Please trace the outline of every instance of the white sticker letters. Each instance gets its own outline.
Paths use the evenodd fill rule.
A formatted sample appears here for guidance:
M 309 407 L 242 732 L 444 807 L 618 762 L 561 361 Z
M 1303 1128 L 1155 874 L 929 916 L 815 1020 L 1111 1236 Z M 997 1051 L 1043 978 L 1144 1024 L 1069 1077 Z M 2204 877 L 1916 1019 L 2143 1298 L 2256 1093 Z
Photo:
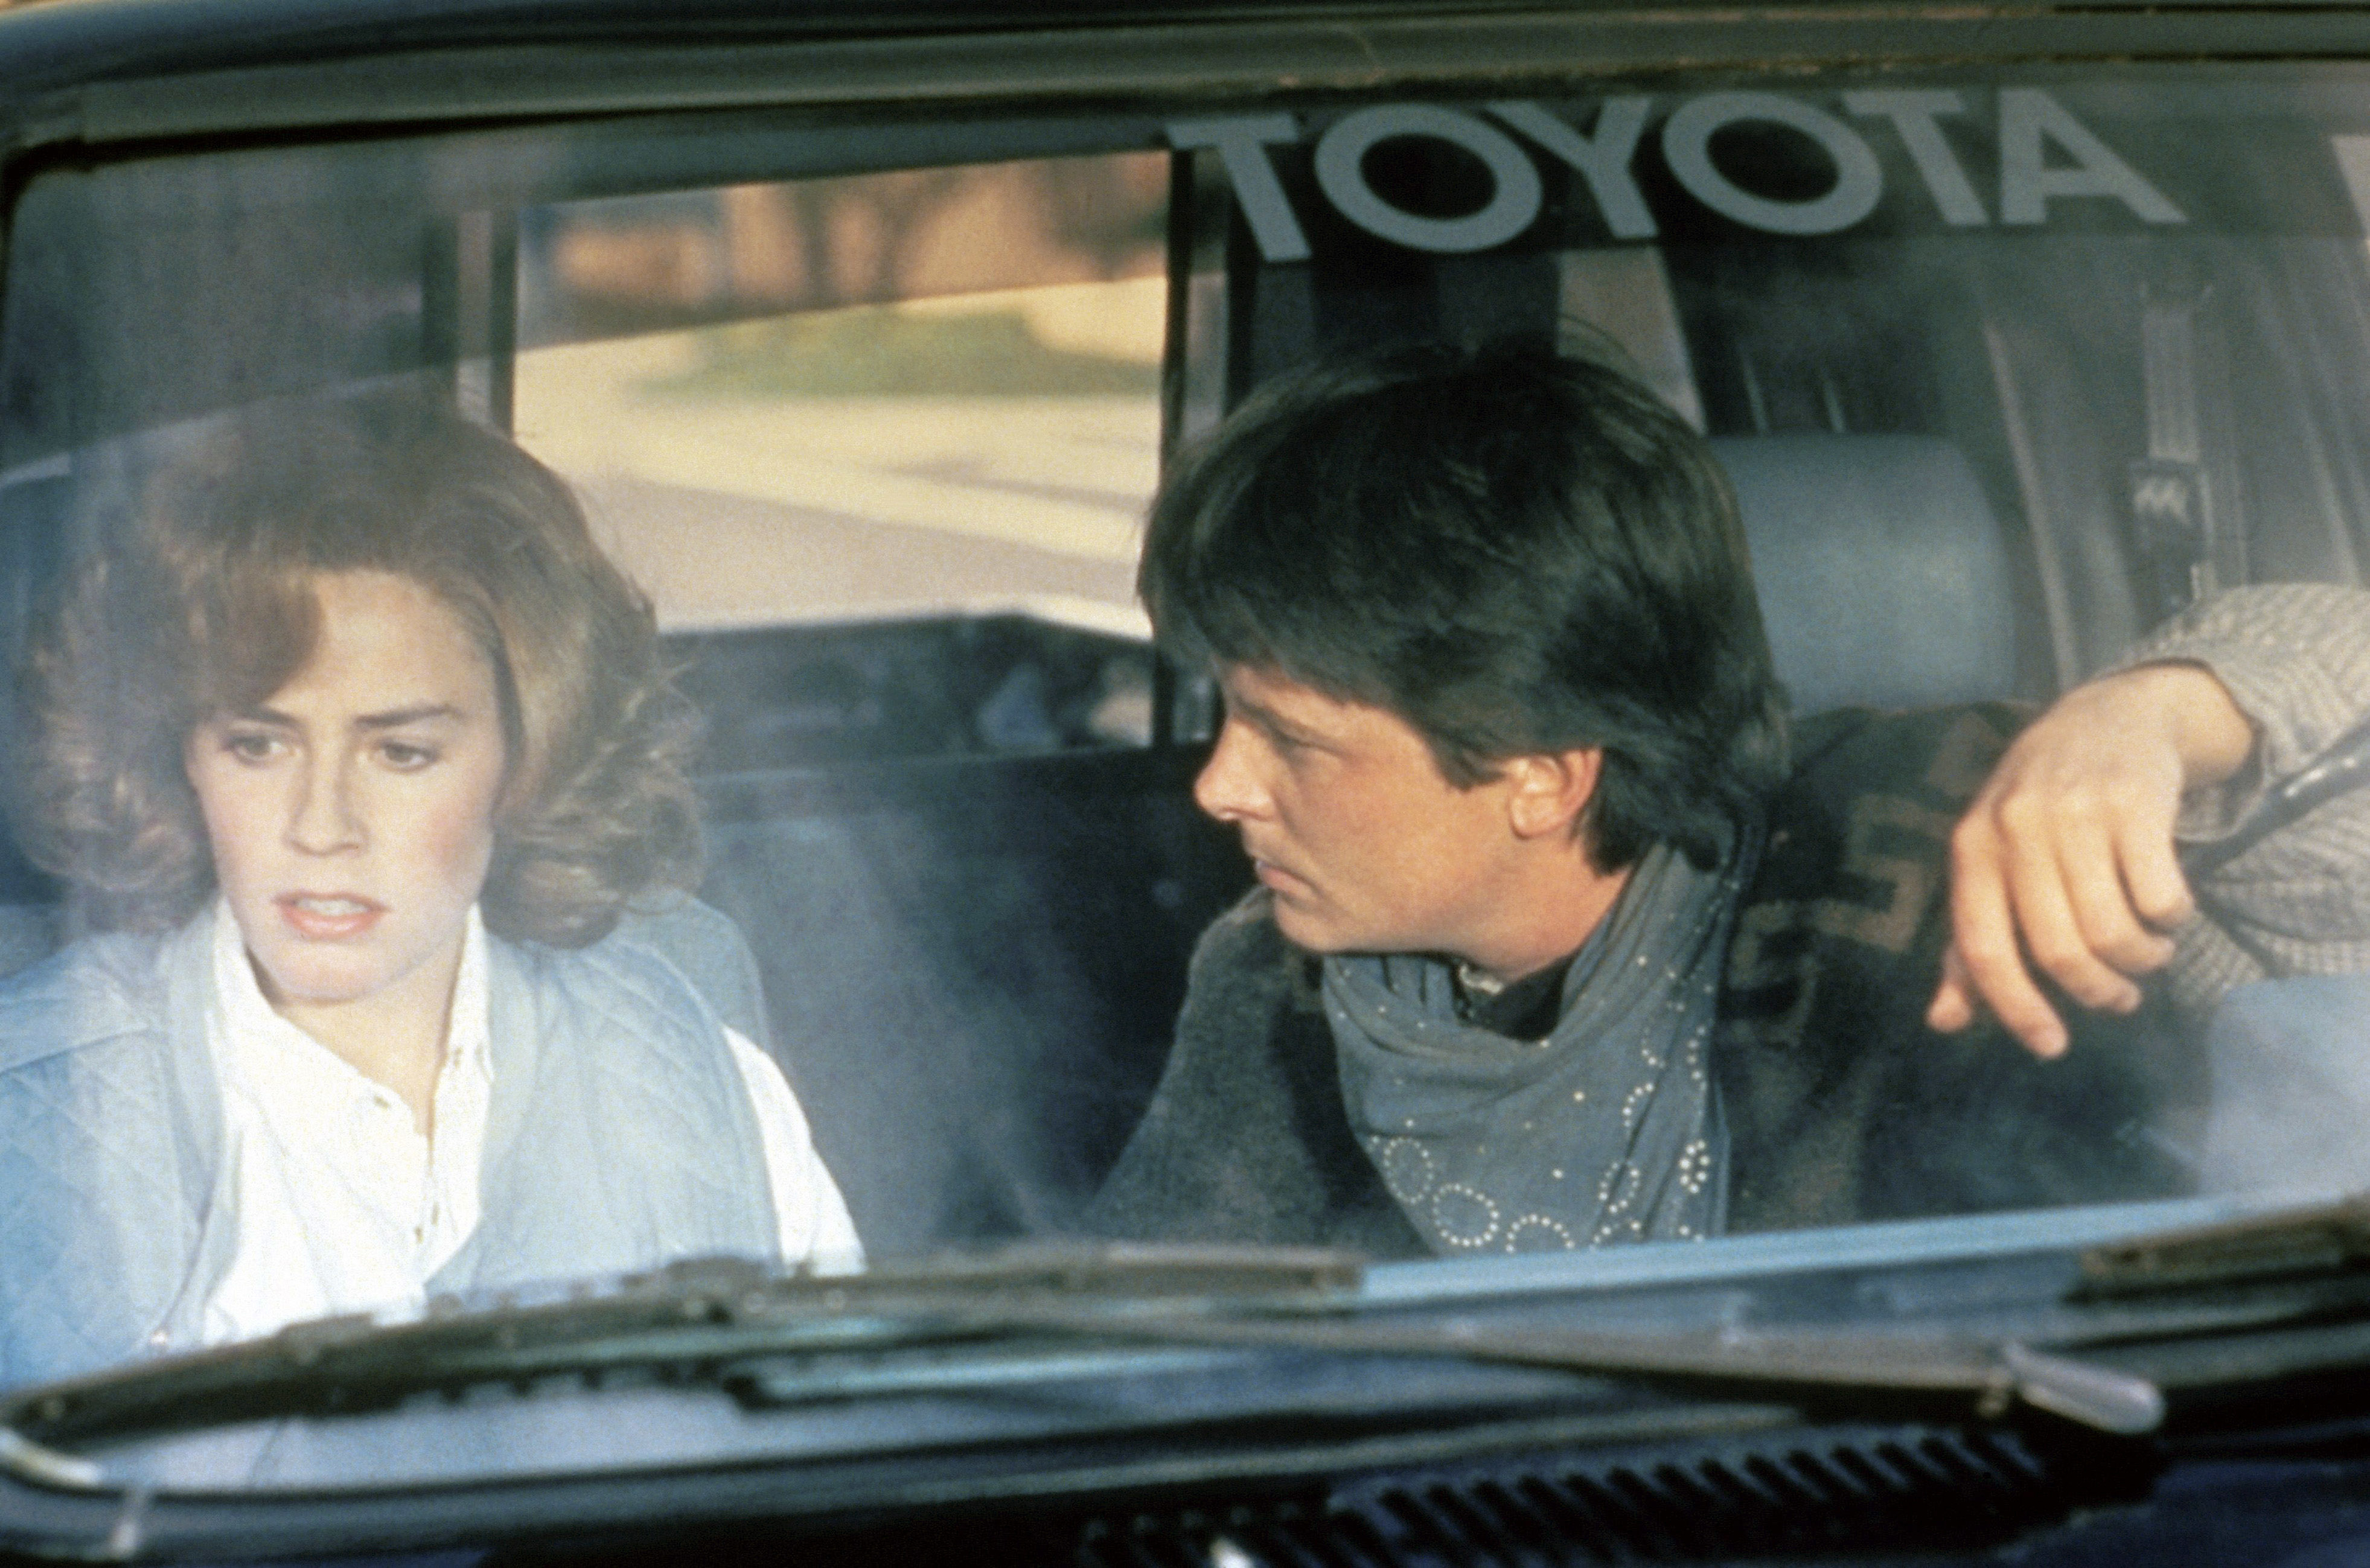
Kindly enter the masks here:
M 1761 92 L 1714 93 L 1688 100 L 1673 112 L 1662 130 L 1664 156 L 1679 183 L 1707 207 L 1743 225 L 1777 234 L 1814 235 L 1835 233 L 1857 224 L 1874 210 L 1882 194 L 1881 169 L 1871 149 L 1854 131 L 1828 114 L 1793 99 Z M 1761 196 L 1739 188 L 1711 161 L 1710 138 L 1730 126 L 1751 121 L 1788 126 L 1819 143 L 1837 167 L 1835 182 L 1825 194 L 1806 201 L 1783 201 Z
M 1300 134 L 1297 124 L 1288 113 L 1261 116 L 1174 121 L 1167 128 L 1172 147 L 1179 151 L 1209 147 L 1216 152 L 1235 193 L 1236 200 L 1265 260 L 1271 263 L 1306 260 L 1310 253 L 1305 235 L 1263 148 L 1271 143 L 1298 142 Z
M 1989 222 L 1980 200 L 1935 120 L 1939 115 L 1962 113 L 1964 105 L 1958 92 L 1932 90 L 1869 90 L 1844 94 L 1845 107 L 1854 115 L 1890 120 L 1909 155 L 1914 166 L 1946 223 L 1952 226 L 1981 226 Z
M 2158 225 L 2186 221 L 2178 209 L 2044 91 L 2009 87 L 1999 94 L 1999 138 L 2002 188 L 2001 220 L 2008 224 L 2038 224 L 2045 220 L 2045 203 L 2052 198 L 2104 197 L 2120 200 L 2143 221 Z M 2072 167 L 2046 167 L 2044 142 L 2053 142 L 2075 161 Z
M 1490 104 L 1490 113 L 1577 170 L 1585 180 L 1615 239 L 1652 239 L 1660 231 L 1628 167 L 1647 121 L 1651 99 L 1638 96 L 1608 98 L 1601 105 L 1593 134 L 1586 136 L 1532 102 L 1508 101 Z
M 1655 103 L 1645 96 L 1604 98 L 1587 132 L 1534 102 L 1504 99 L 1487 106 L 1490 119 L 1435 106 L 1399 103 L 1358 109 L 1333 122 L 1316 142 L 1310 166 L 1324 200 L 1343 219 L 1378 238 L 1419 251 L 1453 254 L 1488 250 L 1518 237 L 1536 221 L 1546 202 L 1539 157 L 1576 172 L 1613 240 L 1653 240 L 1662 230 L 1634 170 Z M 1902 88 L 1843 92 L 1840 106 L 1858 125 L 1800 98 L 1769 91 L 1702 93 L 1672 105 L 1658 138 L 1662 159 L 1680 189 L 1702 207 L 1746 228 L 1779 235 L 1821 235 L 1850 230 L 1875 212 L 1884 198 L 1884 166 L 1869 137 L 1895 139 L 1934 212 L 1950 228 L 1988 227 L 1993 216 L 1940 120 L 1968 115 L 1966 97 L 1953 89 Z M 2055 201 L 2111 200 L 2150 225 L 2186 223 L 2176 204 L 2048 93 L 2037 88 L 2004 87 L 1996 95 L 1997 222 L 2013 226 L 2046 223 Z M 1310 243 L 1272 163 L 1270 149 L 1303 140 L 1292 115 L 1279 113 L 1174 121 L 1168 128 L 1171 146 L 1215 153 L 1262 258 L 1271 263 L 1307 260 Z M 1366 155 L 1381 143 L 1403 138 L 1446 142 L 1476 158 L 1489 174 L 1489 193 L 1477 211 L 1448 218 L 1409 211 L 1374 187 Z M 1712 156 L 1720 132 L 1739 125 L 1776 126 L 1813 142 L 1835 169 L 1833 184 L 1816 196 L 1789 200 L 1753 189 Z
M 1313 167 L 1320 189 L 1342 216 L 1377 236 L 1419 250 L 1458 254 L 1491 248 L 1521 234 L 1537 216 L 1544 195 L 1537 167 L 1513 141 L 1483 122 L 1461 113 L 1419 105 L 1393 105 L 1357 110 L 1333 124 L 1317 143 Z M 1493 177 L 1493 194 L 1480 210 L 1461 218 L 1436 218 L 1412 213 L 1386 200 L 1367 181 L 1363 166 L 1365 154 L 1380 142 L 1399 137 L 1428 137 L 1457 145 L 1479 159 Z

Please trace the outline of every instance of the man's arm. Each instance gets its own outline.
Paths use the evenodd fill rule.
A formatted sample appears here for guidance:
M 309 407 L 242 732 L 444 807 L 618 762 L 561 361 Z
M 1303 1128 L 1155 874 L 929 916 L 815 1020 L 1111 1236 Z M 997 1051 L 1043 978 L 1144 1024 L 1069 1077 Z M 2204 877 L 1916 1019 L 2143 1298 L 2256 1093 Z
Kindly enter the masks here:
M 2224 938 L 2217 951 L 2195 921 L 2197 900 L 2176 856 L 2180 844 L 2213 839 L 2242 827 L 2268 793 L 2370 713 L 2370 594 L 2308 583 L 2234 589 L 2185 612 L 2134 650 L 2125 667 L 2067 692 L 2013 743 L 1952 836 L 1951 942 L 1927 1021 L 1939 1030 L 1962 1029 L 1985 1008 L 2038 1055 L 2052 1058 L 2065 1049 L 2066 1028 L 2034 978 L 2038 970 L 2083 1007 L 2128 1012 L 2141 1001 L 2137 979 L 2188 954 L 2221 985 L 2260 974 L 2228 973 L 2239 951 Z M 2370 910 L 2348 891 L 2370 860 L 2370 803 L 2358 798 L 2325 807 L 2240 857 L 2207 902 L 2220 911 L 2288 929 L 2278 959 L 2298 967 L 2346 967 L 2370 955 Z

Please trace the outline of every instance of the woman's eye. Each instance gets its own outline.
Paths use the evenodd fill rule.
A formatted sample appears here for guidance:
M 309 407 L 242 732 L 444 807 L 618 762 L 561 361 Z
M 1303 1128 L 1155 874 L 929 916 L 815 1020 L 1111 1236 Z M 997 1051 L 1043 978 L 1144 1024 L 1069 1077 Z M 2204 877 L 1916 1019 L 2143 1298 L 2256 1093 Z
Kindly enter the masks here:
M 400 772 L 415 771 L 428 766 L 438 761 L 438 753 L 433 748 L 399 741 L 388 740 L 382 742 L 379 749 L 382 759 L 392 768 Z
M 280 750 L 279 738 L 266 732 L 234 732 L 225 737 L 223 743 L 224 750 L 239 761 L 251 763 L 260 763 L 271 760 Z

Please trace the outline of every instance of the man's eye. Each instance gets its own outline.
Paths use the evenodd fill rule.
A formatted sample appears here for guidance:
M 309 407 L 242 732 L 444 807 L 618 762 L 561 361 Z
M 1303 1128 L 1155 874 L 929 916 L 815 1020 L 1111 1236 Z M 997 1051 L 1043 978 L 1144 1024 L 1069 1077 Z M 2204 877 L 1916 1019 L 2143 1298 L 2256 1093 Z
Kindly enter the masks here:
M 439 758 L 439 752 L 431 747 L 395 740 L 386 740 L 380 743 L 379 752 L 382 759 L 387 765 L 398 772 L 417 771 L 433 764 Z
M 1294 758 L 1306 756 L 1321 750 L 1317 743 L 1306 736 L 1281 730 L 1270 730 L 1268 734 L 1271 746 L 1280 756 Z

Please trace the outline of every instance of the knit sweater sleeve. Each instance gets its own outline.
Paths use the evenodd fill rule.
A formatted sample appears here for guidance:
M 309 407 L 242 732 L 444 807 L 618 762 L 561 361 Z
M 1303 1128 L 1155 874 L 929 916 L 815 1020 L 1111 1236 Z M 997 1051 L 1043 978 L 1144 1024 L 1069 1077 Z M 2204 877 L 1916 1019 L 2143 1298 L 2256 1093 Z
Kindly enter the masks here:
M 2370 592 L 2327 583 L 2255 585 L 2219 593 L 2170 621 L 2133 649 L 2122 665 L 2175 661 L 2201 664 L 2219 679 L 2257 731 L 2254 757 L 2238 778 L 2186 802 L 2178 830 L 2184 843 L 2213 842 L 2247 828 L 2276 788 L 2312 763 L 2334 742 L 2370 716 Z M 2328 801 L 2199 879 L 2193 889 L 2203 915 L 2179 933 L 2169 979 L 2175 1002 L 2191 1011 L 2209 1007 L 2233 985 L 2272 976 L 2370 971 L 2370 789 L 2357 789 Z

